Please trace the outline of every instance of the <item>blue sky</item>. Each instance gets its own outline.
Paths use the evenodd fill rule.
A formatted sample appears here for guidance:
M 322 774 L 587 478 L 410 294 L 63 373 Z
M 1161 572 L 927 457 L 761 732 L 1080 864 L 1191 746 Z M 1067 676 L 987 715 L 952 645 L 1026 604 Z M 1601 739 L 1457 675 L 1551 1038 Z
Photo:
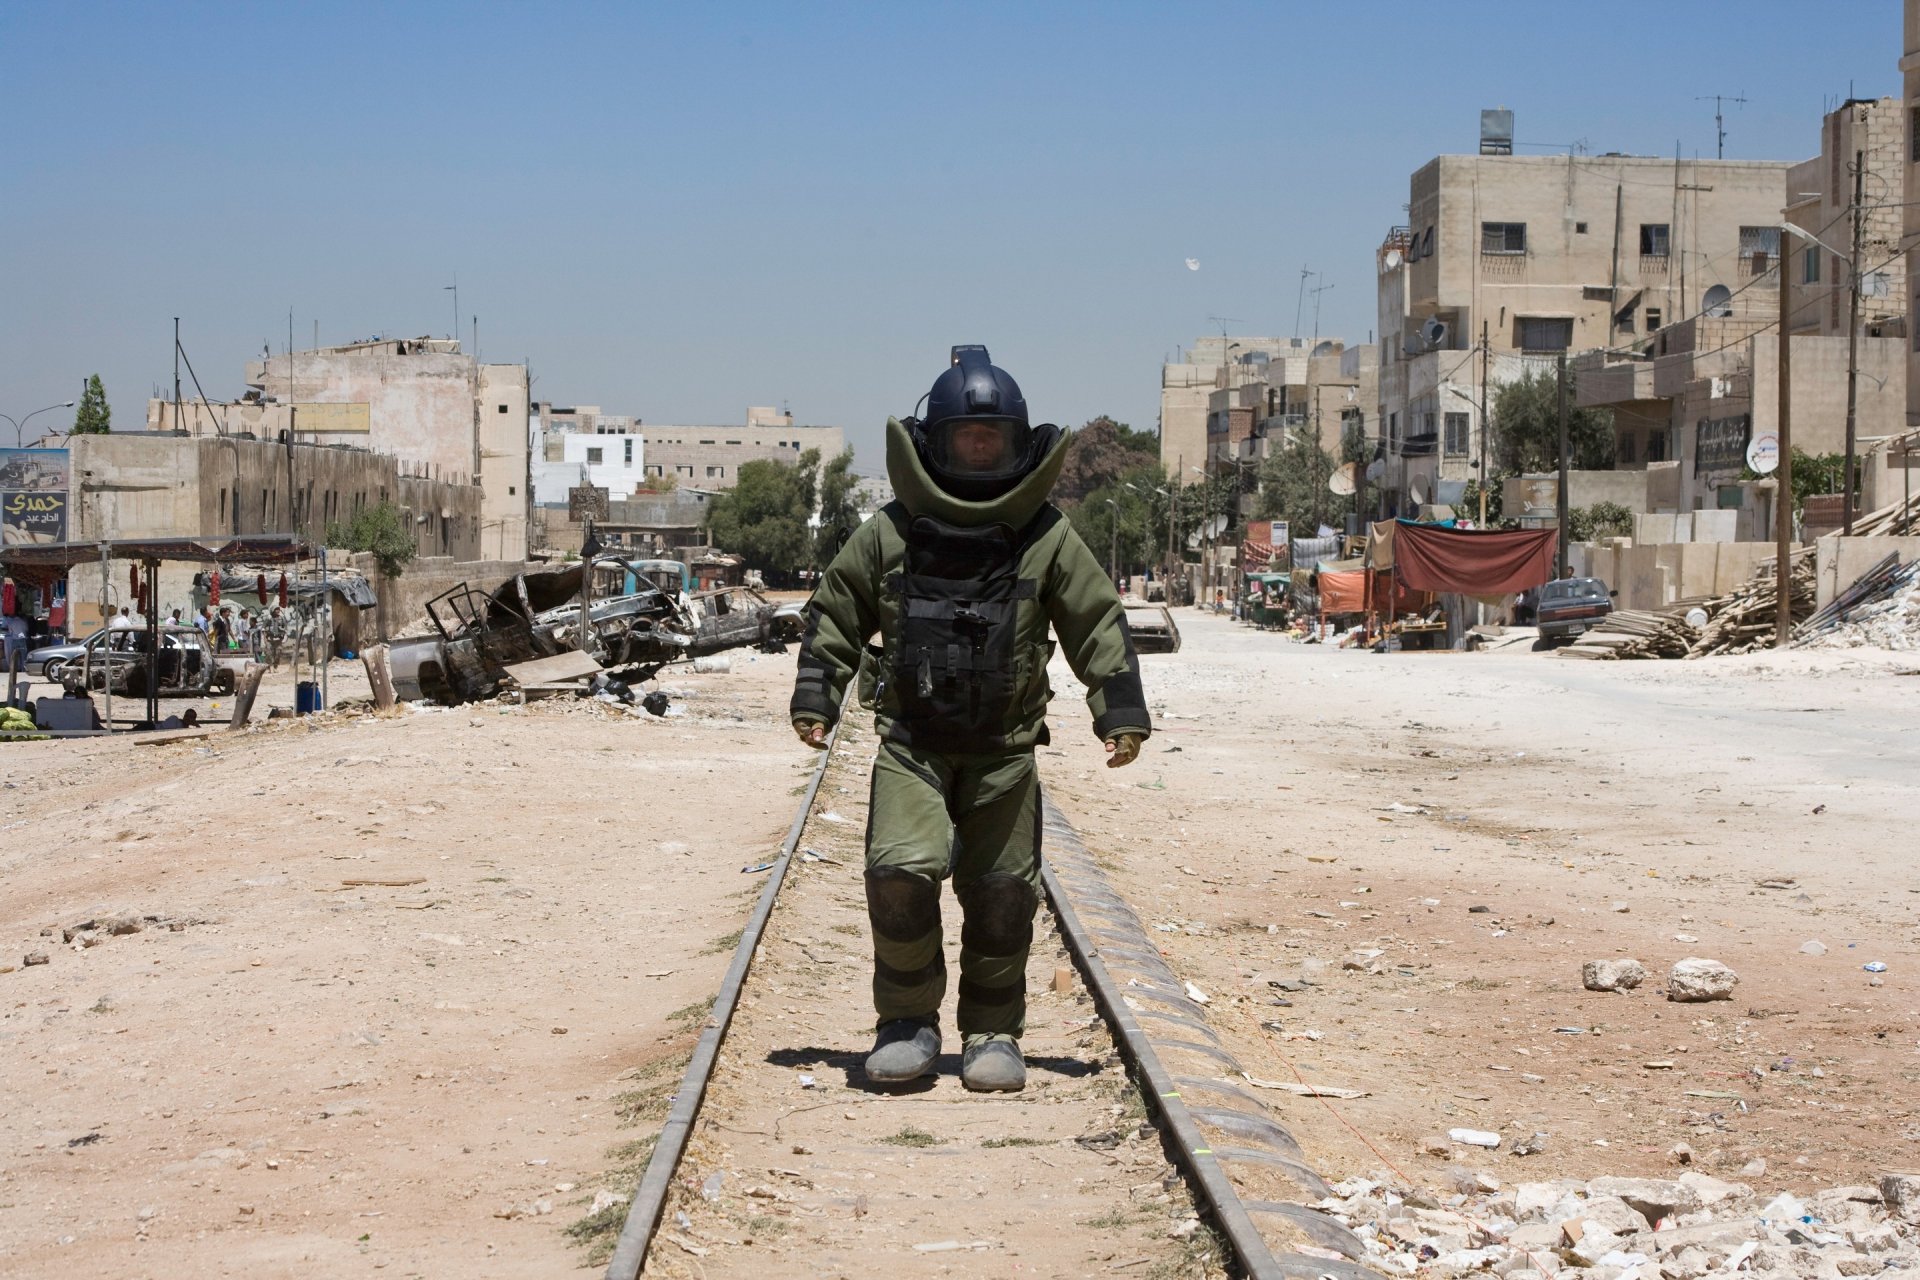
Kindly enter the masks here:
M 171 381 L 172 316 L 210 396 L 237 395 L 245 359 L 286 343 L 290 308 L 296 343 L 450 331 L 457 279 L 464 339 L 475 314 L 484 359 L 531 361 L 536 396 L 670 423 L 742 421 L 747 405 L 788 403 L 801 421 L 844 425 L 870 467 L 886 414 L 909 412 L 956 342 L 982 341 L 1021 382 L 1035 414 L 1073 426 L 1100 412 L 1152 428 L 1160 362 L 1228 316 L 1236 332 L 1292 334 L 1302 266 L 1322 273 L 1320 333 L 1363 342 L 1374 323 L 1373 248 L 1401 215 L 1409 173 L 1437 153 L 1474 150 L 1480 107 L 1512 107 L 1521 150 L 1714 154 L 1712 92 L 1748 98 L 1728 111 L 1728 157 L 1798 159 L 1817 153 L 1820 112 L 1847 95 L 1899 94 L 1900 7 L 1896 0 L 1576 7 L 1531 4 L 221 5 L 0 4 L 0 411 L 14 416 L 76 395 L 86 374 L 103 376 L 120 427 L 138 426 L 150 391 Z

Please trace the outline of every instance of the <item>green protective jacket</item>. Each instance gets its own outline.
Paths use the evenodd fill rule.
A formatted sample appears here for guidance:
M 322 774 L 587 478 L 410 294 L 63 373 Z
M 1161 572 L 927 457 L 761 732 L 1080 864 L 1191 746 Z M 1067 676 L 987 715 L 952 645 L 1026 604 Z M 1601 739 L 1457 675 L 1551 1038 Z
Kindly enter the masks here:
M 1074 673 L 1086 686 L 1095 735 L 1107 740 L 1122 732 L 1148 736 L 1151 723 L 1122 604 L 1103 567 L 1047 497 L 1065 460 L 1066 434 L 1033 472 L 1006 495 L 988 502 L 964 502 L 940 490 L 922 465 L 904 425 L 892 418 L 887 424 L 887 462 L 897 500 L 858 527 L 828 568 L 810 603 L 789 716 L 835 724 L 847 687 L 865 660 L 880 672 L 875 722 L 881 737 L 911 743 L 912 722 L 904 720 L 897 682 L 885 676 L 895 668 L 901 627 L 900 579 L 911 521 L 923 515 L 965 529 L 1001 524 L 1022 538 L 1016 572 L 1025 590 L 1015 607 L 1014 696 L 999 730 L 971 749 L 983 752 L 1029 749 L 1048 740 L 1045 713 L 1052 694 L 1046 669 L 1053 650 L 1048 629 L 1056 636 Z M 870 651 L 868 641 L 878 635 L 879 649 Z

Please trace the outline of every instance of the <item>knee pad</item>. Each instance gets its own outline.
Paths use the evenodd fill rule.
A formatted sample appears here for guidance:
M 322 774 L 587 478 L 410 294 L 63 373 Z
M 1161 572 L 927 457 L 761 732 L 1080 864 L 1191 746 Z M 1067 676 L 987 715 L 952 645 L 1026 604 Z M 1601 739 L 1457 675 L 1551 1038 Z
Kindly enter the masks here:
M 1001 872 L 990 872 L 975 882 L 960 896 L 965 914 L 962 935 L 963 946 L 981 955 L 998 957 L 1014 955 L 1030 947 L 1033 935 L 1032 920 L 1038 904 L 1038 897 L 1033 887 L 1022 878 Z
M 916 941 L 940 926 L 939 885 L 927 876 L 900 868 L 883 866 L 869 869 L 864 873 L 870 923 L 875 933 L 891 941 L 904 943 Z

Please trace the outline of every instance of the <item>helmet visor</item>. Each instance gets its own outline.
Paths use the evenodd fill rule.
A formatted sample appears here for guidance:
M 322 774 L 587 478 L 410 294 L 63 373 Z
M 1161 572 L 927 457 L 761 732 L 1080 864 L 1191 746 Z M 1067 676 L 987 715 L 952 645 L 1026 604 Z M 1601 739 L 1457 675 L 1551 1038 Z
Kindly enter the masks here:
M 945 420 L 929 429 L 927 439 L 930 460 L 936 468 L 956 477 L 986 481 L 1001 480 L 1019 475 L 1024 469 L 1031 430 L 1027 424 L 1011 418 L 959 417 Z

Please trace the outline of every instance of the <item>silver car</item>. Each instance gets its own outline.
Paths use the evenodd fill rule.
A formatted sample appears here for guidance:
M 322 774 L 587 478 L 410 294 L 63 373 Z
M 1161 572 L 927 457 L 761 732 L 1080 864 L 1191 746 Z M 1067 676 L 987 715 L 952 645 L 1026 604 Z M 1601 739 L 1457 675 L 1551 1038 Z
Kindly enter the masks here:
M 29 651 L 24 658 L 25 668 L 28 674 L 38 675 L 52 682 L 59 682 L 67 665 L 83 653 L 92 636 L 82 640 L 43 646 Z

